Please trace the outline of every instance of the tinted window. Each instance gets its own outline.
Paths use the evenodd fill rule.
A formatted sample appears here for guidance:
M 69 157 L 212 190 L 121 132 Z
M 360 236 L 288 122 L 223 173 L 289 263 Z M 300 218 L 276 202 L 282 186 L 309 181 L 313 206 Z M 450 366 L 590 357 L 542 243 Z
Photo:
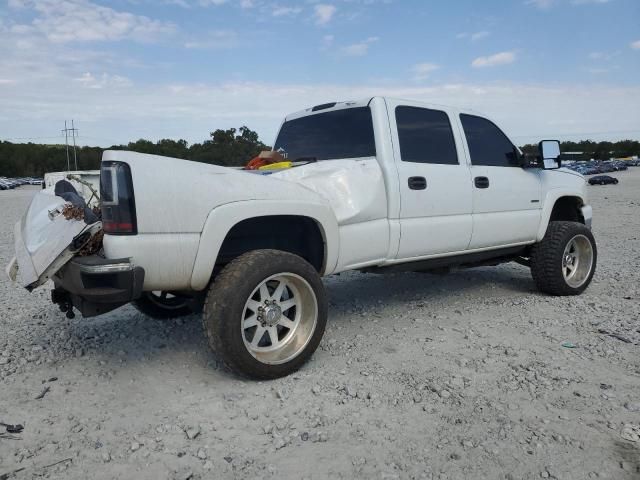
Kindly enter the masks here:
M 437 164 L 458 164 L 458 160 L 453 133 L 447 114 L 442 111 L 404 106 L 398 106 L 395 113 L 402 161 Z
M 488 120 L 477 116 L 462 114 L 460 117 L 466 137 L 470 152 L 472 165 L 499 166 L 516 166 L 517 156 L 517 150 L 502 131 L 494 124 Z
M 274 150 L 283 149 L 288 159 L 293 160 L 301 158 L 314 158 L 318 160 L 338 159 L 364 157 L 371 157 L 376 155 L 374 136 L 371 111 L 368 107 L 356 107 L 307 116 L 284 122 L 274 146 Z

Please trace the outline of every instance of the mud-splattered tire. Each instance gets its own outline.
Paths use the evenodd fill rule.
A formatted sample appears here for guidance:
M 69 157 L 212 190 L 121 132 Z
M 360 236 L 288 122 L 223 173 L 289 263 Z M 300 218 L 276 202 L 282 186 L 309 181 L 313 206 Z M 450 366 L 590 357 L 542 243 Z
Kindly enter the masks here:
M 264 249 L 246 253 L 233 260 L 219 273 L 210 287 L 204 307 L 203 324 L 211 348 L 230 369 L 242 375 L 258 379 L 271 379 L 288 375 L 301 367 L 311 356 L 319 344 L 325 329 L 327 318 L 327 298 L 320 276 L 310 264 L 299 256 L 281 251 Z
M 555 221 L 549 223 L 546 233 L 542 241 L 534 245 L 530 260 L 532 276 L 539 290 L 543 292 L 558 296 L 577 295 L 583 292 L 589 285 L 595 272 L 597 257 L 597 249 L 595 240 L 591 231 L 579 222 Z
M 142 296 L 137 300 L 133 302 L 134 307 L 142 313 L 152 318 L 164 320 L 172 318 L 177 318 L 192 314 L 194 311 L 189 305 L 190 298 L 171 295 L 166 292 L 143 292 Z

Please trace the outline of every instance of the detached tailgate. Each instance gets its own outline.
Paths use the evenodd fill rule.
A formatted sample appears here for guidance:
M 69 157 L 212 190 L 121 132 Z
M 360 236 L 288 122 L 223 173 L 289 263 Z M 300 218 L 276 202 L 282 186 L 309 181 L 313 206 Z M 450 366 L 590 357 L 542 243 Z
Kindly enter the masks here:
M 62 198 L 55 195 L 52 189 L 45 189 L 35 195 L 25 215 L 15 224 L 15 247 L 16 257 L 12 260 L 7 268 L 7 273 L 12 280 L 18 281 L 21 285 L 30 290 L 44 283 L 76 254 L 86 243 L 92 235 L 101 229 L 100 221 L 87 226 L 84 220 L 66 219 L 62 212 L 67 202 Z

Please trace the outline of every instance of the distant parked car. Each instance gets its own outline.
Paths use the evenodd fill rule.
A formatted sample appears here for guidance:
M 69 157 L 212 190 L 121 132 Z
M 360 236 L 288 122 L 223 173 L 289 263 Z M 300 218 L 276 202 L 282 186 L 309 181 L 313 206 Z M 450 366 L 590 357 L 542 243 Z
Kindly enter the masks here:
M 15 188 L 16 185 L 10 180 L 4 177 L 0 177 L 0 183 L 4 188 L 2 189 L 11 189 Z
M 590 178 L 587 182 L 591 185 L 595 185 L 618 184 L 618 179 L 615 178 L 607 175 L 601 175 Z

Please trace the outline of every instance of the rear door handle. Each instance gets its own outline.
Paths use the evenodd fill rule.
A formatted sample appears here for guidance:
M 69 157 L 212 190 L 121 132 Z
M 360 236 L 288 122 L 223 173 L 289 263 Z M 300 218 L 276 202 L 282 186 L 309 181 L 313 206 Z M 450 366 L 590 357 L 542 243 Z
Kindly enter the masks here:
M 408 185 L 409 189 L 416 190 L 423 190 L 427 188 L 427 182 L 425 178 L 420 176 L 416 176 L 414 177 L 409 177 L 408 180 Z
M 475 187 L 481 189 L 485 189 L 489 187 L 490 183 L 488 178 L 483 176 L 478 176 L 480 177 L 475 177 L 474 180 Z

